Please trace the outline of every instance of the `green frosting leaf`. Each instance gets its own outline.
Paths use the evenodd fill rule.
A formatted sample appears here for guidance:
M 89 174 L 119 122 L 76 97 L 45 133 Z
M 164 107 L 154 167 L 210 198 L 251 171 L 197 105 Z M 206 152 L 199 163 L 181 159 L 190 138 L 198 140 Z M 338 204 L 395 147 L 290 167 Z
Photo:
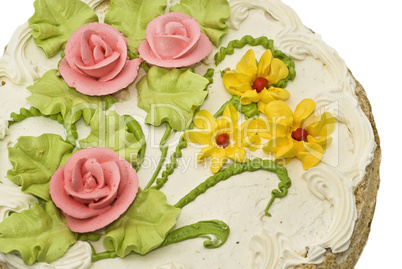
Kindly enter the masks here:
M 7 172 L 7 177 L 16 184 L 22 187 L 22 191 L 26 193 L 30 193 L 47 201 L 51 200 L 49 193 L 49 183 L 52 176 L 56 170 L 66 162 L 73 152 L 73 146 L 62 139 L 59 135 L 51 134 L 43 134 L 42 136 L 36 137 L 23 136 L 19 138 L 17 144 L 12 148 L 8 148 L 10 162 L 14 167 Z
M 166 203 L 166 196 L 160 191 L 152 189 L 144 191 L 139 190 L 135 200 L 128 210 L 115 222 L 107 229 L 107 233 L 104 239 L 104 246 L 109 251 L 114 251 L 119 257 L 123 258 L 131 252 L 145 254 L 161 245 L 165 239 L 168 233 L 176 223 L 176 219 L 181 210 Z
M 52 202 L 47 202 L 44 208 L 35 203 L 30 209 L 17 213 L 13 214 L 0 223 L 0 251 L 4 253 L 8 253 L 16 251 L 20 254 L 23 260 L 27 265 L 31 265 L 36 261 L 50 263 L 62 257 L 70 246 L 76 242 L 76 234 L 72 233 L 66 225 L 65 219 Z
M 72 34 L 79 28 L 85 24 L 98 21 L 98 18 L 94 11 L 86 4 L 79 0 L 65 0 L 61 1 L 49 0 L 36 0 L 34 3 L 35 11 L 34 15 L 28 21 L 30 26 L 33 30 L 32 35 L 37 46 L 42 48 L 48 58 L 49 58 L 57 54 L 65 45 Z
M 41 111 L 44 115 L 52 115 L 60 113 L 65 121 L 69 124 L 76 123 L 82 116 L 86 123 L 88 124 L 97 108 L 99 107 L 108 106 L 112 103 L 117 101 L 117 100 L 113 98 L 113 102 L 111 97 L 105 97 L 104 102 L 101 97 L 85 95 L 68 86 L 61 76 L 57 76 L 57 70 L 53 69 L 46 72 L 40 80 L 33 85 L 26 88 L 33 93 L 33 94 L 26 99 Z
M 129 132 L 125 120 L 120 115 L 113 111 L 106 115 L 104 112 L 98 109 L 90 121 L 91 131 L 88 137 L 79 141 L 82 148 L 95 147 L 105 147 L 113 150 L 133 165 L 137 165 L 138 154 L 142 146 L 133 133 Z
M 142 40 L 143 40 L 147 37 L 145 33 L 147 25 L 155 18 L 163 14 L 167 4 L 166 0 L 112 0 L 108 11 L 105 17 L 105 23 L 111 25 L 123 33 L 127 40 L 130 54 L 138 55 L 138 48 Z
M 178 130 L 184 130 L 189 126 L 192 120 L 194 112 L 203 102 L 209 93 L 204 90 L 210 81 L 202 76 L 196 74 L 185 68 L 168 70 L 157 66 L 152 66 L 146 76 L 141 79 L 137 84 L 138 94 L 138 106 L 148 113 L 145 122 L 153 125 L 158 126 L 164 122 L 168 122 L 173 129 Z
M 227 0 L 181 0 L 180 4 L 176 4 L 170 11 L 175 12 L 180 12 L 185 13 L 194 18 L 196 18 L 201 27 L 202 32 L 206 34 L 215 46 L 219 46 L 221 42 L 223 36 L 228 33 L 228 26 L 226 25 L 226 21 L 230 15 L 230 6 Z

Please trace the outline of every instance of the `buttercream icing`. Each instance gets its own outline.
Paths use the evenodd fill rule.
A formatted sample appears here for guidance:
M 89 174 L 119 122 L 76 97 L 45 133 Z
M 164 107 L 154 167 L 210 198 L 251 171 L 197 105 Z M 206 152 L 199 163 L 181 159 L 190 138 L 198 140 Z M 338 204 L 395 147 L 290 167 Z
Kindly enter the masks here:
M 317 110 L 331 112 L 337 120 L 332 146 L 326 150 L 322 162 L 306 172 L 298 161 L 291 161 L 287 165 L 292 184 L 287 197 L 276 202 L 270 210 L 271 218 L 265 216 L 264 209 L 269 199 L 268 193 L 278 185 L 276 178 L 261 171 L 250 173 L 246 177 L 238 176 L 229 181 L 222 182 L 183 208 L 177 221 L 176 227 L 182 227 L 197 220 L 218 218 L 226 221 L 232 232 L 225 244 L 217 249 L 207 251 L 192 240 L 158 249 L 143 256 L 134 255 L 121 259 L 104 260 L 89 264 L 88 259 L 68 254 L 62 260 L 72 265 L 68 268 L 98 268 L 123 267 L 129 264 L 139 267 L 164 268 L 169 265 L 185 268 L 210 268 L 220 266 L 232 268 L 291 268 L 300 263 L 320 264 L 323 260 L 326 247 L 338 253 L 348 248 L 356 217 L 356 207 L 353 194 L 355 188 L 363 178 L 366 166 L 371 162 L 375 145 L 370 124 L 358 105 L 354 90 L 356 86 L 344 62 L 335 51 L 322 42 L 321 38 L 302 25 L 296 14 L 287 6 L 276 0 L 245 1 L 241 0 L 232 0 L 229 24 L 232 28 L 229 34 L 221 42 L 226 46 L 232 39 L 240 39 L 247 33 L 256 37 L 265 35 L 274 40 L 277 47 L 295 60 L 297 78 L 285 88 L 292 94 L 287 102 L 292 111 L 303 98 L 311 98 L 317 102 Z M 182 158 L 176 160 L 177 173 L 170 172 L 171 176 L 161 190 L 166 193 L 168 202 L 173 205 L 191 189 L 201 183 L 210 174 L 209 166 L 197 165 L 193 156 L 201 150 L 194 145 L 182 151 Z M 118 103 L 112 108 L 119 113 L 133 115 L 141 124 L 150 146 L 139 174 L 140 178 L 150 178 L 154 165 L 154 156 L 159 156 L 160 152 L 153 141 L 158 141 L 163 134 L 163 130 L 143 124 L 146 113 L 133 106 L 137 100 L 135 85 L 129 85 L 130 94 L 128 99 Z M 215 100 L 228 100 L 231 96 L 225 90 L 219 73 L 215 73 L 213 87 L 209 88 L 210 94 L 202 108 L 214 113 L 222 103 Z M 40 127 L 22 122 L 11 127 L 9 136 L 0 142 L 2 159 L 6 159 L 6 144 L 15 142 L 22 133 L 19 128 L 30 128 L 31 132 L 43 132 Z M 227 56 L 218 66 L 217 70 L 234 67 L 248 48 L 238 50 L 233 56 Z M 17 256 L 6 254 L 1 259 L 18 268 L 26 268 Z M 1 111 L 0 117 L 6 118 L 21 107 L 21 101 L 15 101 L 13 106 Z M 175 151 L 175 146 L 184 143 L 177 135 L 167 143 L 169 147 L 168 157 Z M 14 84 L 8 74 L 3 76 L 17 93 L 24 92 L 24 88 Z M 44 56 L 37 53 L 23 53 L 24 58 L 43 61 Z M 5 173 L 11 166 L 3 161 L 0 165 L 1 180 L 6 182 Z M 23 51 L 36 51 L 30 39 Z M 255 48 L 257 59 L 266 49 Z M 205 62 L 213 66 L 212 52 Z M 200 74 L 205 74 L 204 66 L 194 69 Z M 103 251 L 101 244 L 95 244 L 95 249 Z M 63 268 L 61 263 L 55 263 L 54 268 Z M 7 98 L 7 93 L 0 92 L 1 97 Z M 261 152 L 253 152 L 251 156 L 257 156 Z M 147 183 L 140 180 L 140 187 Z M 253 177 L 252 182 L 244 178 Z M 349 145 L 341 141 L 350 141 Z

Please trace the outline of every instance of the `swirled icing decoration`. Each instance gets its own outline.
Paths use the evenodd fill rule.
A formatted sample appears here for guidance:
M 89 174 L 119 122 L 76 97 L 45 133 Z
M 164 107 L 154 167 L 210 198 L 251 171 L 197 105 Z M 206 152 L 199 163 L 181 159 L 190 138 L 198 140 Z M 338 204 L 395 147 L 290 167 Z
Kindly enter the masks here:
M 313 168 L 305 172 L 302 176 L 307 182 L 308 186 L 312 193 L 322 200 L 327 200 L 334 206 L 334 213 L 332 222 L 326 234 L 317 245 L 324 249 L 330 247 L 333 253 L 339 253 L 345 251 L 349 248 L 351 236 L 353 232 L 356 219 L 357 219 L 357 210 L 355 204 L 355 199 L 352 185 L 337 169 L 323 163 L 321 166 Z
M 250 269 L 265 269 L 286 268 L 290 268 L 299 264 L 320 264 L 324 259 L 325 249 L 314 247 L 309 249 L 308 252 L 307 257 L 303 257 L 298 255 L 290 249 L 294 249 L 289 239 L 282 233 L 271 234 L 265 230 L 263 230 L 260 235 L 256 235 L 252 237 L 249 244 L 252 255 Z
M 36 263 L 30 266 L 26 265 L 21 258 L 15 255 L 11 254 L 6 254 L 0 253 L 0 261 L 7 262 L 9 266 L 13 266 L 10 268 L 27 269 L 85 269 L 90 268 L 91 264 L 91 255 L 92 251 L 89 243 L 81 241 L 79 241 L 71 247 L 66 253 L 63 257 L 56 261 L 49 264 L 47 263 Z
M 16 84 L 22 84 L 27 85 L 32 83 L 40 78 L 37 72 L 37 68 L 33 66 L 29 60 L 25 56 L 25 48 L 28 42 L 32 36 L 32 31 L 27 22 L 17 28 L 10 41 L 4 54 L 0 59 L 0 77 L 6 77 Z
M 352 94 L 342 93 L 336 90 L 333 90 L 328 93 L 315 95 L 314 99 L 317 105 L 317 110 L 330 110 L 336 118 L 338 122 L 346 124 L 352 136 L 354 146 L 353 157 L 348 163 L 347 167 L 342 167 L 342 171 L 339 172 L 346 176 L 345 177 L 353 182 L 353 186 L 356 187 L 363 179 L 366 172 L 366 167 L 371 163 L 376 145 L 373 132 L 371 130 L 371 125 L 368 119 L 364 114 L 357 101 Z
M 20 212 L 29 208 L 33 203 L 37 202 L 37 200 L 33 195 L 23 193 L 19 187 L 14 186 L 10 185 L 2 184 L 2 186 L 0 189 L 0 197 L 2 197 L 2 201 L 0 205 L 0 222 L 7 218 L 10 212 Z

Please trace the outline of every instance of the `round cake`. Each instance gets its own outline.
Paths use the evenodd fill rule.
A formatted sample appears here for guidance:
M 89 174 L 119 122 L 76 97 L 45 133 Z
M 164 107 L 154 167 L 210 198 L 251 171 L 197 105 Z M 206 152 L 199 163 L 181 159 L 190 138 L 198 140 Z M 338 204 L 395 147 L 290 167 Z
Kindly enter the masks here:
M 304 26 L 295 12 L 280 0 L 159 0 L 151 1 L 129 0 L 75 0 L 61 1 L 34 0 L 35 12 L 24 25 L 17 28 L 0 61 L 0 268 L 172 268 L 354 268 L 367 240 L 374 211 L 379 183 L 380 147 L 370 104 L 363 89 L 336 51 L 323 42 L 320 36 Z

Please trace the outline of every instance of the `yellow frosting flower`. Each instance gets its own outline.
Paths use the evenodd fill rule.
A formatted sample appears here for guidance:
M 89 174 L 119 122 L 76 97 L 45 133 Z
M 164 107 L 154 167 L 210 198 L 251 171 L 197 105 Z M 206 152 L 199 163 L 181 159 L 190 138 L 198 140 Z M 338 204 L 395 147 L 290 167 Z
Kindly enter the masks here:
M 271 86 L 277 84 L 280 80 L 284 79 L 288 76 L 289 71 L 285 63 L 277 58 L 273 58 L 271 50 L 267 50 L 262 56 L 258 64 L 257 64 L 254 51 L 251 48 L 242 58 L 236 67 L 236 70 L 226 72 L 223 77 L 223 82 L 227 90 L 233 95 L 240 96 L 240 101 L 242 105 L 246 105 L 257 102 L 259 110 L 263 113 L 265 113 L 265 107 L 270 101 L 286 99 L 290 96 L 289 92 L 284 89 Z
M 263 145 L 263 150 L 267 153 L 275 153 L 275 160 L 281 159 L 288 160 L 295 157 L 301 160 L 304 168 L 306 170 L 317 165 L 322 158 L 324 150 L 330 146 L 332 139 L 331 135 L 335 128 L 335 119 L 331 113 L 325 112 L 321 115 L 315 115 L 315 102 L 310 99 L 304 99 L 298 105 L 293 113 L 287 104 L 282 101 L 274 101 L 268 104 L 265 109 L 265 113 L 269 119 L 271 131 L 275 130 L 267 144 Z
M 224 111 L 222 117 L 217 120 L 206 110 L 202 110 L 197 113 L 194 119 L 194 126 L 201 130 L 189 130 L 184 133 L 184 138 L 185 140 L 193 143 L 205 145 L 198 154 L 197 161 L 202 162 L 211 157 L 211 164 L 210 168 L 213 173 L 217 173 L 222 167 L 228 159 L 238 162 L 246 162 L 246 152 L 242 145 L 241 133 L 243 133 L 237 123 L 240 117 L 240 114 L 233 105 L 229 104 Z

